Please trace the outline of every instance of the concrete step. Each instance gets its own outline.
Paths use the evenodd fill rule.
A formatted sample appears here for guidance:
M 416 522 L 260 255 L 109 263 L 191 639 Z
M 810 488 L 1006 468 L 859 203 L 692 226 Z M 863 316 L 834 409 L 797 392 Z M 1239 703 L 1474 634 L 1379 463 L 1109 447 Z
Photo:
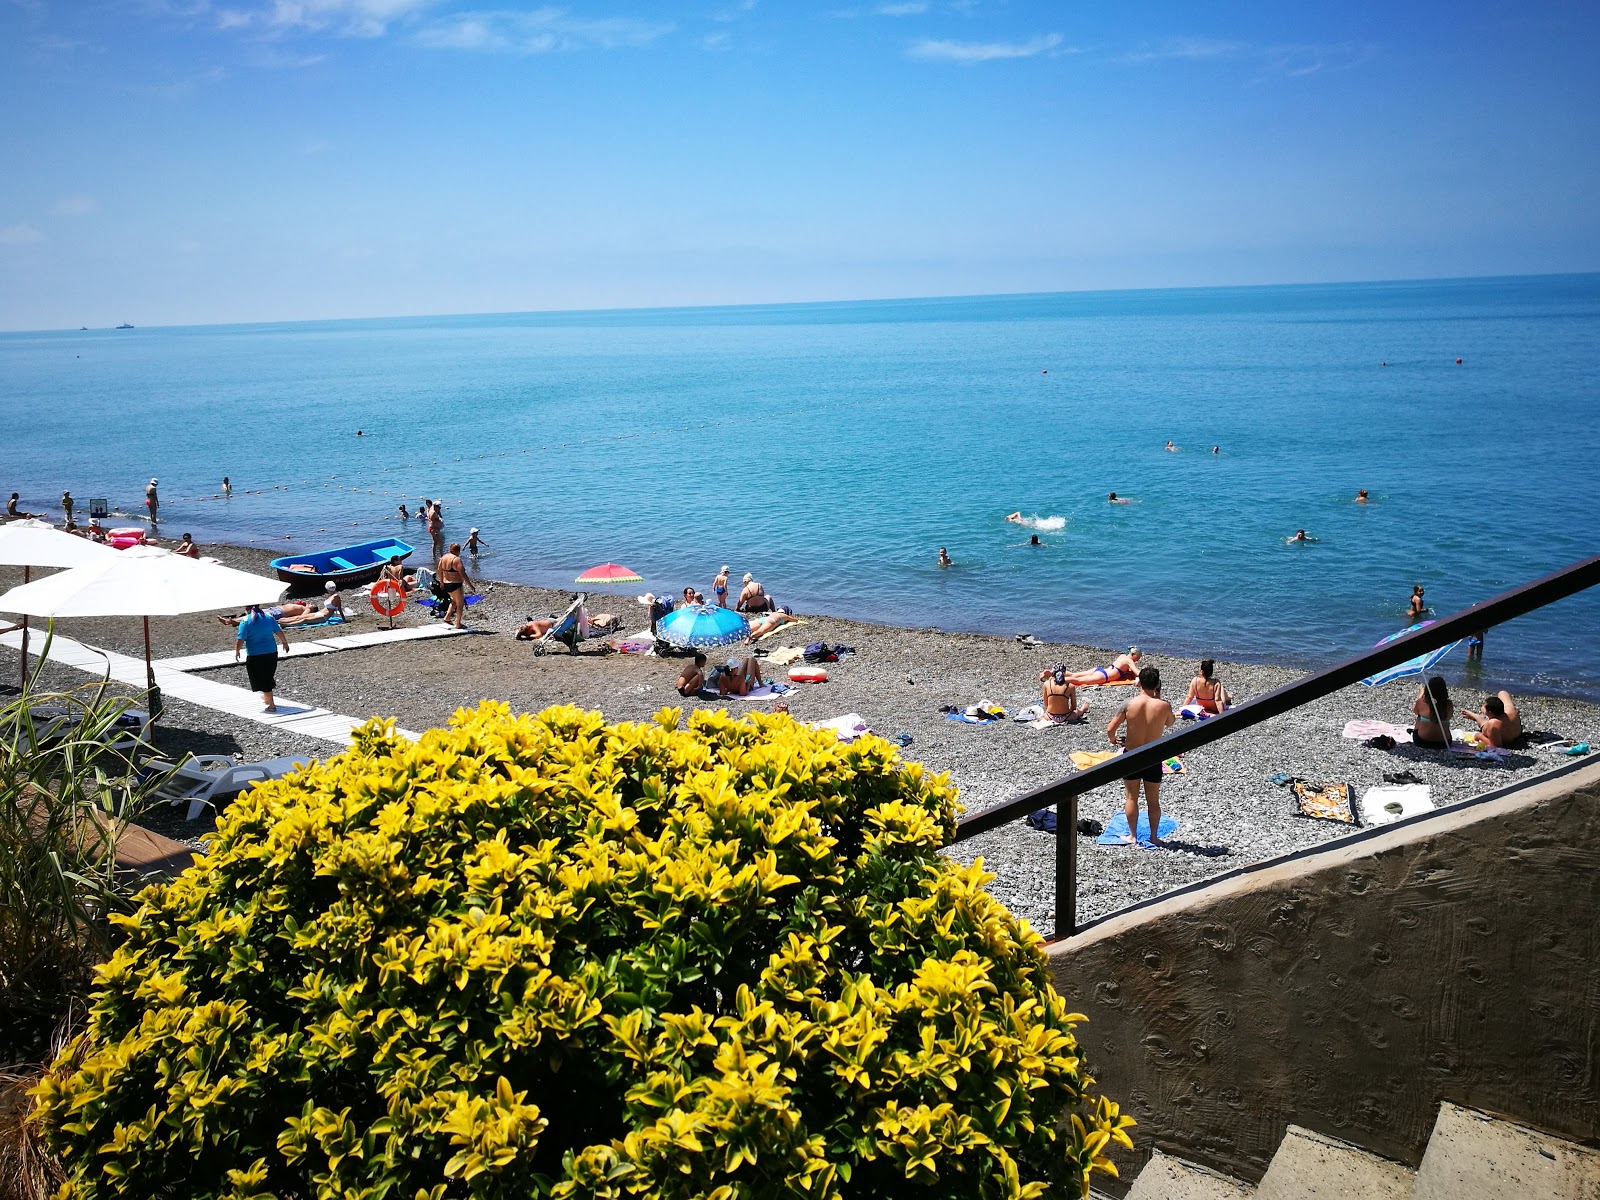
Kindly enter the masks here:
M 1442 1105 L 1418 1172 L 1413 1193 L 1415 1200 L 1507 1200 L 1526 1197 L 1530 1200 L 1589 1200 L 1600 1197 L 1600 1152 L 1478 1111 L 1446 1103 Z
M 1410 1200 L 1415 1173 L 1399 1163 L 1384 1159 L 1343 1141 L 1330 1138 L 1291 1124 L 1256 1190 L 1257 1200 Z
M 1255 1195 L 1254 1189 L 1236 1180 L 1156 1151 L 1133 1183 L 1124 1200 L 1243 1200 Z

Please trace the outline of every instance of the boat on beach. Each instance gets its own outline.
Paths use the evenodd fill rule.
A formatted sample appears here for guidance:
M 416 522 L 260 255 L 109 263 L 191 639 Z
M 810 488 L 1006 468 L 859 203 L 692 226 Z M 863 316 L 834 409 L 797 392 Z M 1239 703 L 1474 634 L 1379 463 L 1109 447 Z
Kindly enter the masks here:
M 272 560 L 271 565 L 280 579 L 291 586 L 309 590 L 314 587 L 320 589 L 325 582 L 333 580 L 340 588 L 373 582 L 391 557 L 407 558 L 415 551 L 411 545 L 394 538 L 386 538 L 332 549 L 285 556 Z

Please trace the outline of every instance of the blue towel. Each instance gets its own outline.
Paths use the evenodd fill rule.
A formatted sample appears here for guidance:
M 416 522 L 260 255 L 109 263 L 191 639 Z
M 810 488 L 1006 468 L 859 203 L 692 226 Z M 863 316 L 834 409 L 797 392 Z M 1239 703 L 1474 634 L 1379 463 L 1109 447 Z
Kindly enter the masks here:
M 968 716 L 962 712 L 946 714 L 948 720 L 972 724 L 984 725 L 997 722 L 1002 718 L 992 716 L 983 718 Z
M 1124 840 L 1129 832 L 1125 813 L 1119 809 L 1109 820 L 1103 833 L 1097 840 L 1100 845 L 1128 845 Z M 1150 835 L 1147 812 L 1141 807 L 1139 819 L 1138 844 L 1146 848 L 1154 848 L 1149 840 Z M 1169 838 L 1179 827 L 1178 820 L 1164 814 L 1160 822 L 1160 836 L 1164 839 Z
M 289 630 L 309 629 L 345 623 L 345 619 L 335 615 L 331 615 L 323 620 L 317 622 L 305 623 L 284 627 Z
M 465 604 L 470 607 L 483 599 L 481 595 L 475 594 L 471 594 L 466 597 Z M 431 608 L 435 607 L 437 601 L 431 597 L 427 597 L 416 601 L 420 605 Z

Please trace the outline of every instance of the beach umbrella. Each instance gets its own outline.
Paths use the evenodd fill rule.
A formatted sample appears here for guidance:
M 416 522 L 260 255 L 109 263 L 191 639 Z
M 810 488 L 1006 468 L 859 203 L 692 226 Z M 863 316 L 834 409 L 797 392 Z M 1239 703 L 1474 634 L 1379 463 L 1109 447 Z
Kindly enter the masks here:
M 0 526 L 0 565 L 23 566 L 25 584 L 31 581 L 31 569 L 35 567 L 71 568 L 90 564 L 116 554 L 111 548 L 57 529 L 46 521 L 30 518 Z M 21 663 L 23 680 L 26 681 L 29 634 L 29 617 L 24 615 L 22 623 Z
M 682 648 L 704 649 L 723 646 L 742 641 L 749 636 L 749 627 L 745 617 L 733 610 L 712 605 L 691 605 L 677 609 L 657 622 L 657 635 L 670 644 Z
M 1404 678 L 1423 675 L 1431 671 L 1447 655 L 1461 643 L 1459 639 L 1444 646 L 1363 679 L 1362 684 L 1369 687 L 1377 687 Z M 1383 646 L 1435 623 L 1431 620 L 1416 624 L 1381 639 L 1375 646 Z
M 624 566 L 613 563 L 604 563 L 590 568 L 576 578 L 575 583 L 589 585 L 605 583 L 610 594 L 613 586 L 618 583 L 634 583 L 643 581 L 641 576 Z
M 131 616 L 144 617 L 144 639 L 148 684 L 157 706 L 149 624 L 150 616 L 173 616 L 276 601 L 286 586 L 280 581 L 189 558 L 157 547 L 140 544 L 49 577 L 18 586 L 0 596 L 0 611 L 44 618 Z

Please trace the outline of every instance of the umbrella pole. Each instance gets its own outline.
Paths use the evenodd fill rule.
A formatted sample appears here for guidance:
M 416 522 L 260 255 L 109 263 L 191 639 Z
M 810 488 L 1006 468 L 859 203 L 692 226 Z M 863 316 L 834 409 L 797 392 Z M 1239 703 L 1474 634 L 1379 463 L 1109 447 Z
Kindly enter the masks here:
M 24 614 L 22 624 L 21 661 L 21 672 L 20 685 L 25 690 L 28 672 L 29 617 Z M 24 565 L 24 584 L 31 580 L 31 567 Z

